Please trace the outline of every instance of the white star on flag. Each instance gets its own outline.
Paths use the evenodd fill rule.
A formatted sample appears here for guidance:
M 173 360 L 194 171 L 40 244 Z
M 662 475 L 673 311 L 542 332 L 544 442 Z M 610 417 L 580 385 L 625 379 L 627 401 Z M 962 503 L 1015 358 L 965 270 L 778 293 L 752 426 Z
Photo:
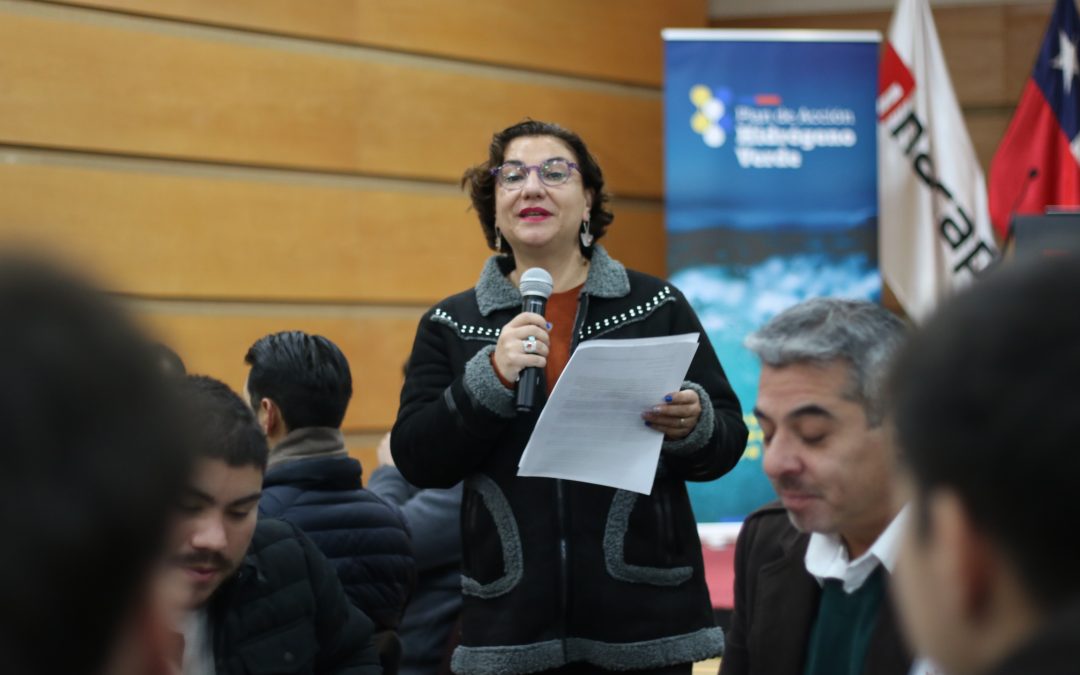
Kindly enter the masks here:
M 1062 71 L 1063 84 L 1066 95 L 1070 94 L 1072 80 L 1080 71 L 1080 64 L 1077 57 L 1077 47 L 1076 43 L 1070 41 L 1067 34 L 1063 31 L 1059 31 L 1059 54 L 1052 62 L 1053 68 L 1058 69 Z

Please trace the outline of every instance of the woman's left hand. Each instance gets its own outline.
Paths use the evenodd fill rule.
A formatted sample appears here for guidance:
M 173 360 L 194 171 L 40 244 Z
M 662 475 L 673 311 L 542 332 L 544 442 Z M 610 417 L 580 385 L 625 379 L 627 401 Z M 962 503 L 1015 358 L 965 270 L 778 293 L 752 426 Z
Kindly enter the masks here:
M 647 425 L 664 433 L 667 440 L 677 440 L 687 437 L 695 427 L 701 415 L 702 410 L 699 397 L 696 391 L 692 389 L 686 389 L 666 395 L 664 402 L 641 414 Z

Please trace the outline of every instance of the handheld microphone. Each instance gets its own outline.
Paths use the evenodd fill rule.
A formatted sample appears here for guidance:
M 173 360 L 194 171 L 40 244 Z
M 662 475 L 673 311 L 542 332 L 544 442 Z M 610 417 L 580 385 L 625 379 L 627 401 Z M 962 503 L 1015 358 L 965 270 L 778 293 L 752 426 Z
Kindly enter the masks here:
M 1031 167 L 1027 173 L 1025 179 L 1023 186 L 1012 206 L 1009 212 L 1009 219 L 1006 234 L 1003 242 L 1003 246 L 1008 244 L 1015 236 L 1015 216 L 1031 185 L 1039 175 L 1039 171 L 1037 167 Z
M 541 268 L 530 268 L 521 274 L 519 288 L 523 301 L 522 311 L 535 313 L 543 316 L 546 306 L 546 302 L 553 289 L 553 281 L 551 275 L 545 270 Z M 533 367 L 522 369 L 517 386 L 516 395 L 516 407 L 519 412 L 527 412 L 532 410 L 536 399 L 537 391 L 543 381 L 541 368 Z

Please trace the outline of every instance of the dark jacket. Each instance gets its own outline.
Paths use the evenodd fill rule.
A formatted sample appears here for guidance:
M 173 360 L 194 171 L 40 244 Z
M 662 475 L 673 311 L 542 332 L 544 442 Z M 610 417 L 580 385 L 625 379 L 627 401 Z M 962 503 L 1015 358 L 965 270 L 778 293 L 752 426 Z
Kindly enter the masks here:
M 714 623 L 703 572 L 701 549 L 684 481 L 709 481 L 731 470 L 743 452 L 747 434 L 739 406 L 708 339 L 691 307 L 679 292 L 663 280 L 627 270 L 597 246 L 580 299 L 572 342 L 601 338 L 641 338 L 701 332 L 701 341 L 683 387 L 697 390 L 704 412 L 688 438 L 665 445 L 651 496 L 580 482 L 517 476 L 518 461 L 540 413 L 517 414 L 512 393 L 501 384 L 489 360 L 501 328 L 521 311 L 521 295 L 505 277 L 507 258 L 490 258 L 476 287 L 440 302 L 420 321 L 391 443 L 395 462 L 407 480 L 422 487 L 448 487 L 463 479 L 463 630 L 452 664 L 456 673 L 524 673 L 582 660 L 607 669 L 646 668 L 689 662 L 719 654 L 723 636 Z
M 805 567 L 805 555 L 811 536 L 795 529 L 782 506 L 777 501 L 749 515 L 740 530 L 735 553 L 735 605 L 720 670 L 721 675 L 800 675 L 804 672 L 807 649 L 821 594 L 821 586 Z M 867 675 L 908 675 L 913 659 L 900 637 L 895 608 L 887 594 L 881 606 L 868 649 L 863 672 Z
M 382 671 L 372 641 L 373 629 L 371 621 L 347 602 L 333 569 L 313 544 L 292 525 L 275 520 L 259 520 L 247 554 L 236 574 L 215 593 L 209 602 L 208 613 L 212 630 L 217 675 L 303 674 L 332 675 L 376 675 Z
M 416 580 L 415 562 L 408 528 L 399 509 L 361 486 L 362 467 L 357 460 L 344 455 L 287 460 L 271 465 L 265 476 L 259 508 L 261 516 L 282 519 L 294 523 L 311 538 L 336 569 L 350 601 L 375 622 L 378 630 L 397 629 Z
M 1037 634 L 1029 641 L 987 672 L 986 675 L 1080 675 L 1080 602 L 1076 602 L 1051 616 Z
M 462 549 L 460 523 L 462 488 L 461 483 L 449 489 L 419 489 L 407 482 L 394 466 L 383 466 L 373 472 L 368 483 L 368 489 L 400 507 L 411 529 L 418 574 L 417 586 L 400 626 L 399 633 L 403 647 L 400 675 L 431 675 L 437 672 L 444 658 L 451 631 L 457 620 L 461 607 L 461 569 Z

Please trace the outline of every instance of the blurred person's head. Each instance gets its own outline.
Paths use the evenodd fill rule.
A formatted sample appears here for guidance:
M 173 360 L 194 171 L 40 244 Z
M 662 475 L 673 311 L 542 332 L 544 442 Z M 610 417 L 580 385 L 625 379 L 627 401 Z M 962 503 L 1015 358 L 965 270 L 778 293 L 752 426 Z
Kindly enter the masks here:
M 578 251 L 587 258 L 593 250 L 579 243 L 583 221 L 594 241 L 603 237 L 614 217 L 607 207 L 609 196 L 605 191 L 602 170 L 582 139 L 575 133 L 554 123 L 526 120 L 493 134 L 487 161 L 466 170 L 461 183 L 468 191 L 482 228 L 487 245 L 495 251 L 513 257 L 515 247 L 549 247 L 553 236 L 570 251 Z M 524 213 L 524 209 L 540 209 L 535 213 Z
M 244 393 L 271 445 L 275 445 L 291 431 L 309 427 L 340 428 L 352 394 L 352 380 L 348 361 L 339 348 L 327 338 L 298 331 L 286 331 L 265 336 L 251 345 L 244 359 L 250 367 Z
M 246 553 L 254 532 L 263 477 L 268 457 L 267 442 L 252 413 L 240 397 L 219 381 L 203 376 L 188 376 L 182 389 L 184 409 L 198 444 L 195 451 L 192 477 L 185 487 L 180 501 L 178 519 L 178 545 L 169 562 L 182 580 L 186 606 L 193 609 L 203 606 L 219 587 L 236 572 Z
M 186 368 L 184 362 L 176 352 L 166 344 L 160 342 L 155 344 L 154 349 L 156 350 L 159 367 L 168 375 L 179 378 L 186 375 Z
M 897 358 L 890 387 L 900 454 L 913 487 L 912 511 L 897 567 L 897 601 L 914 647 L 954 675 L 981 672 L 998 661 L 1059 608 L 1080 602 L 1080 541 L 1071 533 L 1080 516 L 1075 484 L 1080 472 L 1080 264 L 1042 259 L 1037 265 L 1000 270 L 942 306 Z
M 840 536 L 852 557 L 869 547 L 897 512 L 891 489 L 895 457 L 884 420 L 883 386 L 890 359 L 904 340 L 906 328 L 902 321 L 878 305 L 862 301 L 820 298 L 799 303 L 778 315 L 746 339 L 746 346 L 759 356 L 762 366 L 755 412 L 764 434 L 763 468 L 798 530 Z
M 188 471 L 188 456 L 170 387 L 157 364 L 155 348 L 111 299 L 76 278 L 40 262 L 3 255 L 0 259 L 0 422 L 4 435 L 0 457 L 0 495 L 4 544 L 0 564 L 0 662 L 5 673 L 117 673 L 150 657 L 155 573 L 165 549 L 169 521 Z

